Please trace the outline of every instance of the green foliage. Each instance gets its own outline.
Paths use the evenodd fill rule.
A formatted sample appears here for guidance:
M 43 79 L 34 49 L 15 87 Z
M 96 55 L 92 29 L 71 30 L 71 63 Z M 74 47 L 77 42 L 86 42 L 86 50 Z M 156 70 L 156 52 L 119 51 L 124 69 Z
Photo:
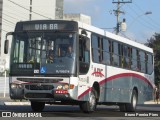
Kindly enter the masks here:
M 156 33 L 152 36 L 154 37 L 152 37 L 148 40 L 148 44 L 147 42 L 146 45 L 152 48 L 153 48 L 154 54 L 154 66 L 155 78 L 155 82 L 157 86 L 159 82 L 160 84 L 160 33 Z

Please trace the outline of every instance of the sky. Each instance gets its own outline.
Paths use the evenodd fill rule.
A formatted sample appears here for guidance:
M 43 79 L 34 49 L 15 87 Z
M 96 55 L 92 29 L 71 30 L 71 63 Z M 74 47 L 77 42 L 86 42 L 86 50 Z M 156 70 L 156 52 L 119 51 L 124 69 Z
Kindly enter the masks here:
M 160 0 L 132 0 L 132 3 L 121 4 L 121 11 L 125 11 L 123 12 L 125 13 L 120 15 L 120 21 L 122 22 L 124 17 L 126 20 L 127 28 L 126 32 L 120 32 L 120 35 L 128 38 L 141 43 L 145 43 L 156 33 L 160 33 L 160 15 L 159 10 Z M 113 32 L 114 34 L 114 29 L 116 26 L 117 20 L 116 22 L 116 17 L 113 11 L 117 9 L 117 4 L 113 4 L 112 2 L 113 0 L 68 0 L 64 0 L 64 13 L 82 13 L 92 17 L 92 25 L 97 27 L 100 28 L 105 28 L 106 31 Z M 145 15 L 146 12 L 152 12 L 152 14 Z M 129 1 L 127 0 L 122 0 L 125 1 Z M 118 0 L 114 0 L 115 1 L 117 1 Z

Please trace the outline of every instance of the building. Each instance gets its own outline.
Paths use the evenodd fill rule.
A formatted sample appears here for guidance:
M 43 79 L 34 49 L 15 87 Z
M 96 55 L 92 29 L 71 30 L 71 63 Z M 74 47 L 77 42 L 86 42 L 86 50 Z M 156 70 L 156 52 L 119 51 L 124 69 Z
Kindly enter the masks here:
M 67 20 L 73 20 L 78 21 L 91 25 L 91 17 L 83 14 L 64 14 L 64 19 Z
M 0 59 L 2 62 L 4 58 L 6 61 L 6 66 L 9 67 L 9 55 L 5 55 L 4 52 L 4 42 L 6 33 L 9 32 L 14 31 L 15 25 L 18 21 L 36 20 L 41 19 L 63 19 L 63 4 L 64 0 L 0 0 L 0 39 Z
M 1 40 L 2 27 L 2 10 L 3 0 L 0 0 L 0 40 Z M 0 46 L 1 46 L 1 42 L 0 41 Z

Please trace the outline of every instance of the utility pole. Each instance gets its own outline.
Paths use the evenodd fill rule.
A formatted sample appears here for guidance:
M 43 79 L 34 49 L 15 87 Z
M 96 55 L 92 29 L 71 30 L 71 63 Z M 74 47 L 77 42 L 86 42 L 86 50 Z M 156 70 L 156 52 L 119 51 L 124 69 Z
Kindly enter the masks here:
M 124 15 L 124 12 L 120 10 L 120 4 L 124 3 L 122 4 L 128 3 L 132 3 L 132 0 L 113 0 L 112 2 L 113 4 L 117 4 L 117 10 L 112 10 L 114 11 L 117 18 L 116 32 L 117 36 L 120 31 L 120 22 L 121 24 L 120 19 L 120 14 L 123 13 Z
M 31 22 L 32 18 L 32 0 L 30 0 L 30 10 L 29 19 Z

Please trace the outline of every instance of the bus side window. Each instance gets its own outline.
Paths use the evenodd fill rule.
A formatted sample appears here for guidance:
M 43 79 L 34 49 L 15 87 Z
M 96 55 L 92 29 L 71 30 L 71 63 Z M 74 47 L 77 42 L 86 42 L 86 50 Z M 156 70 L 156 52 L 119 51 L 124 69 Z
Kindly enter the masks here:
M 131 59 L 132 57 L 131 64 L 132 62 L 131 68 L 132 70 L 137 71 L 137 50 L 134 48 L 132 48 L 132 54 Z
M 98 63 L 99 63 L 99 50 L 98 52 L 99 49 L 98 44 L 99 46 L 98 40 L 98 36 L 94 34 L 92 34 L 92 58 L 93 62 Z
M 153 56 L 149 53 L 148 52 L 148 57 L 147 66 L 148 70 L 147 73 L 150 74 L 153 72 Z
M 148 71 L 148 65 L 147 67 L 148 60 L 148 56 L 146 52 L 145 53 L 145 72 L 147 75 Z
M 145 73 L 145 68 L 146 70 L 145 65 L 145 52 L 144 51 L 140 51 L 139 53 L 140 57 L 140 62 L 141 68 L 141 72 Z
M 139 50 L 136 51 L 137 59 L 137 71 L 141 71 L 141 67 L 140 58 Z
M 90 49 L 89 51 L 90 47 L 89 48 L 90 43 L 88 42 L 90 42 L 89 38 L 82 36 L 80 36 L 79 39 L 79 70 L 80 74 L 86 74 L 88 72 L 90 63 L 90 53 L 89 55 L 90 51 L 89 53 Z
M 119 66 L 119 51 L 117 50 L 119 50 L 118 46 L 119 46 L 117 42 L 113 42 L 112 47 L 113 45 L 112 51 L 113 55 L 112 53 L 113 62 L 113 66 L 117 66 L 115 67 Z
M 111 47 L 110 42 L 108 39 L 104 38 L 103 41 L 103 54 L 102 52 L 103 56 L 103 63 L 107 65 L 110 65 L 111 64 L 110 60 L 111 62 L 111 56 L 110 58 L 111 54 L 110 56 L 111 50 L 110 45 Z
M 131 48 L 129 46 L 125 45 L 124 44 L 123 53 L 123 60 L 124 68 L 130 69 L 130 60 L 131 52 Z

